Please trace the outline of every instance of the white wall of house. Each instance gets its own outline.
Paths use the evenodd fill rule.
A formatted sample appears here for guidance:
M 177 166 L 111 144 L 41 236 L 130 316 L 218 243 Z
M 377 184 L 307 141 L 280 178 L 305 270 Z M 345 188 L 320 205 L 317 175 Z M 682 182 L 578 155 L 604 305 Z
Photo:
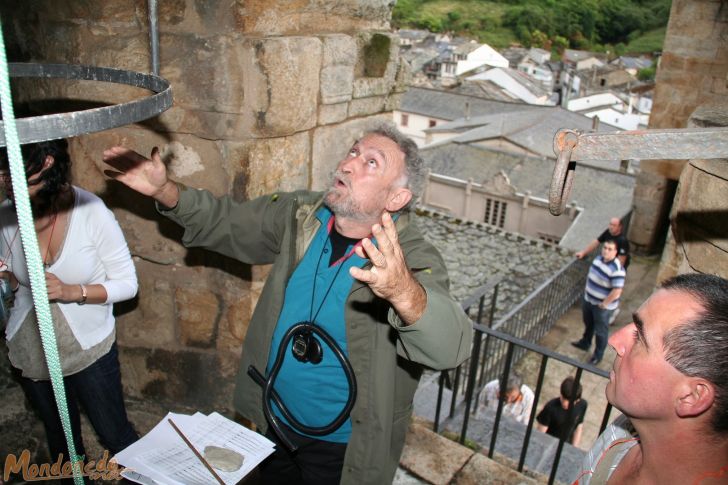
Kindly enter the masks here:
M 578 72 L 580 70 L 591 69 L 595 67 L 597 68 L 601 67 L 605 65 L 605 63 L 594 57 L 590 57 L 577 62 L 575 68 Z
M 466 59 L 458 61 L 455 74 L 458 75 L 482 66 L 503 67 L 508 67 L 509 63 L 507 59 L 487 44 L 484 44 L 467 54 Z
M 528 193 L 498 194 L 490 193 L 480 184 L 431 173 L 426 180 L 421 203 L 425 205 L 463 219 L 484 223 L 511 232 L 519 233 L 530 237 L 542 239 L 557 243 L 569 228 L 581 210 L 570 206 L 561 217 L 555 218 L 550 215 L 547 200 L 530 196 Z
M 647 115 L 635 114 L 628 114 L 609 108 L 586 113 L 585 116 L 592 118 L 596 116 L 600 121 L 616 126 L 624 130 L 635 130 L 641 127 L 646 127 L 648 118 Z
M 512 94 L 517 98 L 529 104 L 542 105 L 548 104 L 549 100 L 547 96 L 536 96 L 522 84 L 510 76 L 507 72 L 500 68 L 493 68 L 467 78 L 469 80 L 487 80 L 492 82 Z
M 400 131 L 404 134 L 412 138 L 419 148 L 427 144 L 425 130 L 449 121 L 444 119 L 425 116 L 419 114 L 411 113 L 395 110 L 393 113 L 393 121 Z
M 523 62 L 517 65 L 517 69 L 528 74 L 543 84 L 548 90 L 552 90 L 554 79 L 553 74 L 550 69 L 538 66 L 531 62 Z
M 602 106 L 618 107 L 623 110 L 626 108 L 625 103 L 617 96 L 612 93 L 601 93 L 578 98 L 574 98 L 568 101 L 567 109 L 571 111 L 581 111 Z

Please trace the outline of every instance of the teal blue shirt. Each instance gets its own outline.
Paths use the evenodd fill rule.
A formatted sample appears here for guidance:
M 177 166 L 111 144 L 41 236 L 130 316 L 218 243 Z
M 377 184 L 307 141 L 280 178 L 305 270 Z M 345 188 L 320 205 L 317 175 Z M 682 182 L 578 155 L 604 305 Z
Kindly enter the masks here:
M 269 373 L 277 354 L 279 346 L 286 331 L 295 324 L 312 320 L 329 334 L 348 357 L 344 314 L 345 304 L 354 279 L 348 274 L 351 266 L 363 266 L 366 261 L 352 252 L 353 247 L 347 248 L 346 256 L 330 266 L 331 244 L 329 237 L 329 230 L 332 213 L 326 208 L 321 208 L 316 215 L 321 225 L 300 263 L 291 277 L 286 287 L 284 303 L 274 334 L 267 369 Z M 292 341 L 288 343 L 283 363 L 276 379 L 274 388 L 294 417 L 306 426 L 319 427 L 329 424 L 344 409 L 349 393 L 349 386 L 339 361 L 325 342 L 318 338 L 323 348 L 323 359 L 319 364 L 305 363 L 296 360 L 291 351 Z M 331 434 L 314 438 L 333 442 L 348 443 L 351 432 L 351 420 L 347 419 L 345 423 Z M 274 404 L 274 412 L 284 423 L 290 425 Z

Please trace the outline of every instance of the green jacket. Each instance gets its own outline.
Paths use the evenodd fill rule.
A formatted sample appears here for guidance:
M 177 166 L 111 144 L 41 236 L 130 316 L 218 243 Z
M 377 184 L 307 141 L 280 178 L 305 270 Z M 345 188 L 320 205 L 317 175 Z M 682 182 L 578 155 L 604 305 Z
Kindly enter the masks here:
M 454 368 L 469 356 L 472 333 L 472 323 L 450 295 L 446 268 L 438 251 L 424 239 L 405 213 L 396 222 L 401 245 L 409 266 L 427 293 L 427 308 L 420 320 L 406 328 L 386 301 L 376 297 L 366 285 L 354 280 L 346 304 L 345 315 L 348 355 L 357 380 L 358 397 L 351 413 L 352 432 L 345 456 L 341 484 L 390 484 L 399 462 L 412 409 L 412 400 L 424 366 L 435 369 Z M 283 302 L 286 284 L 320 225 L 315 213 L 322 203 L 322 194 L 310 192 L 279 193 L 238 204 L 229 197 L 215 198 L 209 192 L 181 187 L 180 201 L 174 209 L 163 213 L 184 227 L 183 245 L 207 248 L 249 264 L 269 264 L 273 265 L 254 311 L 243 346 L 240 369 L 237 375 L 234 401 L 235 409 L 265 432 L 267 424 L 262 411 L 262 390 L 246 373 L 250 365 L 265 373 L 273 333 Z

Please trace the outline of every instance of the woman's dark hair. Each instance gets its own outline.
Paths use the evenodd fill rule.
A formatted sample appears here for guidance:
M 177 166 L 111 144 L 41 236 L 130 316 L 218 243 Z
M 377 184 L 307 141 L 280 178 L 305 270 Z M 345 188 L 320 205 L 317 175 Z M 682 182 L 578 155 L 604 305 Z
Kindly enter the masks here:
M 64 139 L 58 139 L 23 145 L 21 149 L 25 169 L 26 179 L 41 171 L 47 156 L 53 157 L 54 163 L 40 177 L 29 184 L 34 185 L 43 182 L 43 186 L 34 198 L 33 203 L 36 215 L 43 213 L 52 208 L 60 192 L 66 188 L 69 183 L 71 161 L 68 152 L 68 142 Z M 3 147 L 0 159 L 0 168 L 7 170 L 8 166 L 7 150 Z

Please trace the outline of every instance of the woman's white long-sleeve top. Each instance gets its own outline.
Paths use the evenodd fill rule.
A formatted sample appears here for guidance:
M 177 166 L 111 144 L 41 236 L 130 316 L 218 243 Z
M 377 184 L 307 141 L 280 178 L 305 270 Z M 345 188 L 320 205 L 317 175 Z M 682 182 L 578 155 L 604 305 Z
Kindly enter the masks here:
M 99 343 L 111 333 L 114 327 L 113 303 L 130 299 L 135 296 L 138 286 L 135 268 L 123 234 L 113 214 L 98 196 L 74 186 L 74 205 L 61 252 L 47 271 L 54 274 L 65 284 L 103 284 L 107 293 L 107 300 L 102 304 L 59 303 L 60 308 L 68 322 L 73 333 L 83 349 L 87 349 Z M 0 255 L 20 283 L 6 329 L 6 337 L 10 341 L 33 306 L 26 261 L 21 242 L 15 209 L 7 199 L 0 204 Z

